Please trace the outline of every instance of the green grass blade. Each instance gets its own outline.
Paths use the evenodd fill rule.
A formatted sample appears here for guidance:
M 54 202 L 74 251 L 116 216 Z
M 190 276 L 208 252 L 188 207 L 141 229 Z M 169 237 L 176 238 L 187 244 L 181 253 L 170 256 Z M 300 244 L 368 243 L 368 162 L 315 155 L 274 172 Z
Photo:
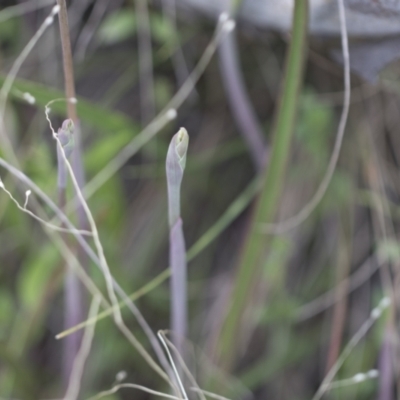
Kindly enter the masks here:
M 289 155 L 291 141 L 298 104 L 299 94 L 303 78 L 303 69 L 306 51 L 308 24 L 308 0 L 296 0 L 294 9 L 292 37 L 287 53 L 283 84 L 280 101 L 275 120 L 270 162 L 264 176 L 264 185 L 253 216 L 248 236 L 244 245 L 237 272 L 226 318 L 222 327 L 217 347 L 221 363 L 228 368 L 234 362 L 236 345 L 241 321 L 252 286 L 259 271 L 265 259 L 265 250 L 268 246 L 268 240 L 265 235 L 261 233 L 259 223 L 271 221 L 277 208 Z

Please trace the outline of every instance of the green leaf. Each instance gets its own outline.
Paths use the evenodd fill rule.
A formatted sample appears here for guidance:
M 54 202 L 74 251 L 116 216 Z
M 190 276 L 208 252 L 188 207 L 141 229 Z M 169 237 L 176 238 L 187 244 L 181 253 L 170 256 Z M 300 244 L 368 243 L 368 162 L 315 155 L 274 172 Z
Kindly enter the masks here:
M 135 34 L 136 28 L 136 23 L 135 12 L 124 9 L 122 10 L 118 10 L 108 16 L 103 22 L 100 27 L 98 31 L 98 37 L 101 42 L 108 44 L 113 44 L 127 39 Z
M 0 311 L 1 309 L 0 318 L 0 340 L 5 340 L 8 334 L 7 329 L 9 327 L 15 312 L 11 294 L 8 290 L 4 288 L 0 292 Z
M 153 38 L 157 41 L 162 44 L 173 44 L 176 39 L 176 30 L 170 20 L 161 15 L 157 14 L 153 14 L 151 17 L 151 31 Z
M 329 104 L 324 104 L 309 88 L 302 96 L 300 104 L 301 105 L 299 122 L 296 131 L 296 135 L 303 145 L 309 154 L 313 157 L 313 161 L 319 162 L 326 160 L 328 153 L 328 142 L 334 117 L 333 110 Z
M 397 263 L 400 259 L 400 247 L 397 241 L 391 240 L 387 240 L 380 242 L 378 245 L 378 257 L 381 261 L 382 262 L 392 262 Z
M 46 286 L 59 259 L 59 255 L 54 247 L 50 245 L 44 247 L 42 251 L 36 254 L 36 258 L 27 262 L 24 266 L 19 276 L 18 287 L 18 294 L 22 305 L 28 309 L 33 310 L 37 308 L 43 296 Z
M 79 118 L 91 126 L 108 135 L 109 135 L 121 130 L 129 130 L 133 137 L 138 131 L 138 127 L 123 114 L 115 111 L 111 111 L 82 98 L 78 98 L 77 108 Z M 29 93 L 34 97 L 38 105 L 43 107 L 52 100 L 66 97 L 62 91 L 27 80 L 17 79 L 15 81 L 10 94 L 13 98 L 23 100 L 23 93 Z M 66 103 L 62 101 L 51 104 L 51 114 L 55 114 L 59 116 L 66 117 Z M 0 74 L 0 85 L 4 84 L 5 76 Z M 44 116 L 44 108 L 43 113 Z
M 124 130 L 103 138 L 94 144 L 89 148 L 85 152 L 85 169 L 89 172 L 93 172 L 97 171 L 105 165 L 132 139 L 132 135 L 130 131 Z

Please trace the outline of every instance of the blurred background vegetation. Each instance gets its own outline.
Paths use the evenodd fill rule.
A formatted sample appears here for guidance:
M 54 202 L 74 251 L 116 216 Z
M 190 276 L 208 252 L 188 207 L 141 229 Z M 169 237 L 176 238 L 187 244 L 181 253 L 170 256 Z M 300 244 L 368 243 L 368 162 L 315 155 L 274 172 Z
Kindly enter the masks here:
M 373 84 L 353 75 L 350 112 L 340 158 L 327 193 L 308 219 L 293 230 L 267 238 L 265 259 L 252 285 L 244 320 L 240 323 L 234 344 L 235 362 L 225 371 L 216 358 L 217 337 L 238 265 L 254 210 L 257 187 L 253 180 L 262 173 L 244 139 L 223 80 L 223 52 L 218 50 L 172 121 L 168 123 L 87 200 L 96 221 L 113 276 L 130 295 L 168 268 L 168 237 L 165 159 L 170 138 L 183 125 L 191 136 L 182 191 L 182 213 L 186 243 L 189 250 L 188 281 L 189 304 L 188 365 L 202 388 L 215 391 L 232 399 L 311 399 L 329 368 L 384 295 L 397 285 L 400 249 L 397 243 L 397 221 L 400 215 L 398 64 L 389 65 Z M 178 8 L 176 18 L 158 1 L 150 1 L 148 30 L 153 68 L 143 74 L 140 27 L 143 20 L 135 1 L 74 0 L 68 3 L 85 172 L 89 180 L 115 157 L 166 106 L 193 69 L 213 37 L 216 21 L 189 8 Z M 38 399 L 62 397 L 62 341 L 54 338 L 63 328 L 63 281 L 65 262 L 41 224 L 20 211 L 4 192 L 0 192 L 0 398 Z M 281 177 L 282 191 L 273 221 L 284 220 L 300 211 L 313 195 L 324 176 L 333 147 L 343 103 L 343 66 L 332 61 L 330 50 L 340 48 L 340 37 L 323 38 L 310 35 L 286 173 Z M 45 31 L 23 64 L 11 89 L 3 120 L 22 170 L 55 201 L 57 197 L 56 147 L 43 112 L 46 102 L 64 96 L 63 70 L 58 20 Z M 251 106 L 261 131 L 266 154 L 271 154 L 271 143 L 290 35 L 241 23 L 239 17 L 235 32 L 239 68 Z M 116 328 L 110 316 L 98 322 L 90 354 L 84 370 L 80 400 L 112 387 L 119 371 L 126 371 L 125 381 L 168 392 L 165 385 Z M 17 16 L 7 16 L 7 7 L 26 4 L 22 1 L 0 1 L 0 61 L 2 82 L 21 51 L 48 15 L 54 3 L 36 1 L 32 10 Z M 335 379 L 344 379 L 378 367 L 385 332 L 389 332 L 394 355 L 398 355 L 395 308 L 388 318 L 380 319 L 353 350 Z M 169 328 L 169 285 L 165 280 L 135 302 L 154 331 Z M 335 399 L 376 399 L 380 379 L 372 379 L 362 383 L 330 391 L 327 397 Z M 22 205 L 26 187 L 1 168 L 0 178 Z M 124 321 L 150 352 L 148 340 L 131 314 L 123 310 Z M 105 399 L 154 398 L 150 394 L 123 388 Z M 57 128 L 66 117 L 64 102 L 51 106 L 52 123 Z M 105 294 L 104 279 L 95 266 L 88 263 L 86 270 Z M 391 287 L 384 290 L 379 268 L 384 268 Z M 30 105 L 22 95 L 28 91 L 37 101 Z M 0 145 L 1 157 L 11 162 L 5 146 Z M 88 295 L 82 306 L 87 315 L 90 300 Z

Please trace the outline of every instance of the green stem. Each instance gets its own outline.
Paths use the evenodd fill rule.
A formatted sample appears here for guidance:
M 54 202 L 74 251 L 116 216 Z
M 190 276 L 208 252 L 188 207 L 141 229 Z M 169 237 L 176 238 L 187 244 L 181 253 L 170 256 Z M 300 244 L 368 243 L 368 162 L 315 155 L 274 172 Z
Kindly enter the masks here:
M 290 146 L 298 104 L 298 100 L 303 78 L 303 70 L 307 46 L 308 16 L 308 0 L 296 0 L 294 10 L 292 36 L 286 59 L 283 85 L 281 91 L 281 96 L 275 120 L 270 162 L 264 173 L 264 186 L 256 205 L 250 226 L 249 233 L 245 241 L 232 291 L 226 318 L 223 324 L 216 348 L 222 365 L 229 368 L 234 363 L 236 344 L 238 340 L 239 328 L 247 301 L 256 277 L 266 259 L 266 250 L 268 246 L 268 238 L 260 231 L 260 223 L 271 222 L 276 211 L 282 188 L 287 163 L 289 156 Z

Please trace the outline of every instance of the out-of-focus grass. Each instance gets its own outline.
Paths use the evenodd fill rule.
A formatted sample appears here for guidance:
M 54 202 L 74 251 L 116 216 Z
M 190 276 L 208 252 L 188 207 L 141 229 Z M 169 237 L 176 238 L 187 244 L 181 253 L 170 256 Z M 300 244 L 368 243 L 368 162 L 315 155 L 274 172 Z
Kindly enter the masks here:
M 253 215 L 248 235 L 245 241 L 239 263 L 225 322 L 223 323 L 216 350 L 220 355 L 222 364 L 229 368 L 235 359 L 234 343 L 239 340 L 240 331 L 239 327 L 243 322 L 242 316 L 245 310 L 254 281 L 257 280 L 258 270 L 265 262 L 266 249 L 268 242 L 260 230 L 260 223 L 272 221 L 274 215 L 278 206 L 279 199 L 283 185 L 284 175 L 288 161 L 292 136 L 295 124 L 299 96 L 302 85 L 304 64 L 307 52 L 308 18 L 308 2 L 300 0 L 295 2 L 295 6 L 293 14 L 293 26 L 292 39 L 288 47 L 279 104 L 274 122 L 272 148 L 269 162 L 264 173 L 264 184 Z
M 197 87 L 197 96 L 183 105 L 176 122 L 160 132 L 156 149 L 147 147 L 133 158 L 89 200 L 114 277 L 134 299 L 154 330 L 168 328 L 169 291 L 165 281 L 168 277 L 166 192 L 164 162 L 169 139 L 181 125 L 192 135 L 187 167 L 182 187 L 182 212 L 189 251 L 189 338 L 196 350 L 190 350 L 190 367 L 206 390 L 211 375 L 217 379 L 228 397 L 247 392 L 233 379 L 218 372 L 212 362 L 218 324 L 225 318 L 224 309 L 228 284 L 244 285 L 234 272 L 242 250 L 253 242 L 248 220 L 254 219 L 253 200 L 263 179 L 254 173 L 246 150 L 230 115 L 221 83 L 217 61 L 213 59 Z M 343 153 L 326 197 L 307 221 L 291 233 L 267 240 L 261 236 L 256 247 L 267 253 L 257 279 L 258 287 L 242 305 L 249 310 L 241 327 L 235 323 L 216 350 L 236 353 L 234 375 L 254 393 L 254 398 L 310 399 L 324 375 L 332 325 L 331 309 L 301 323 L 295 318 L 302 306 L 337 285 L 338 254 L 343 251 L 343 216 L 352 224 L 348 250 L 350 274 L 359 269 L 366 257 L 376 254 L 395 267 L 399 262 L 396 227 L 399 210 L 397 116 L 398 95 L 382 88 L 353 104 Z M 13 397 L 31 399 L 60 397 L 60 342 L 53 337 L 62 330 L 62 260 L 38 224 L 20 213 L 0 191 L 0 393 L 13 386 Z M 275 174 L 280 187 L 266 185 L 265 197 L 273 196 L 276 203 L 256 223 L 292 215 L 311 197 L 322 178 L 329 157 L 340 105 L 330 100 L 330 93 L 342 92 L 341 68 L 333 65 L 329 71 L 311 57 L 307 63 L 305 79 L 297 77 L 295 86 L 303 82 L 304 88 L 298 98 L 292 91 L 290 116 L 285 111 L 272 130 L 274 112 L 280 101 L 264 83 L 263 76 L 276 85 L 281 80 L 286 45 L 278 33 L 250 34 L 239 25 L 238 34 L 241 66 L 252 104 L 266 132 L 266 139 L 273 147 L 282 133 L 277 127 L 285 127 L 287 142 L 271 161 L 269 174 Z M 84 160 L 88 178 L 94 176 L 137 134 L 140 121 L 135 16 L 131 5 L 125 4 L 107 12 L 83 62 L 77 62 L 78 109 L 84 133 Z M 44 120 L 43 108 L 46 102 L 63 96 L 60 70 L 55 70 L 55 80 L 42 72 L 57 60 L 59 45 L 53 31 L 54 43 L 50 57 L 47 43 L 40 43 L 13 86 L 5 120 L 24 171 L 50 195 L 55 196 L 55 148 Z M 176 49 L 179 38 L 190 70 L 201 55 L 211 35 L 211 23 L 197 15 L 178 14 L 178 31 L 165 19 L 158 8 L 151 8 L 156 109 L 161 110 L 178 87 L 170 56 Z M 150 369 L 118 333 L 110 318 L 98 323 L 92 352 L 83 377 L 82 399 L 112 386 L 118 371 L 127 370 L 127 381 L 165 390 Z M 0 24 L 1 84 L 10 65 L 34 30 L 41 11 Z M 349 295 L 342 344 L 346 343 L 381 297 L 382 291 L 378 273 Z M 354 351 L 337 377 L 343 379 L 376 366 L 384 327 L 383 319 Z M 376 380 L 332 392 L 331 398 L 376 399 Z M 380 208 L 377 199 L 389 204 L 384 210 L 387 238 L 371 223 Z M 53 103 L 51 115 L 57 127 L 64 116 L 65 103 Z M 76 16 L 75 35 L 87 23 L 90 7 Z M 365 126 L 372 126 L 372 149 L 364 157 Z M 147 396 L 125 389 L 109 399 L 143 398 Z M 88 270 L 98 286 L 105 291 L 102 275 L 91 264 Z M 125 319 L 143 344 L 148 342 L 132 318 Z M 383 188 L 378 193 L 365 176 L 381 176 Z M 27 105 L 21 96 L 26 91 L 36 97 L 36 105 Z M 326 56 L 324 45 L 311 41 L 313 51 Z M 23 202 L 25 189 L 16 182 L 15 196 Z M 241 311 L 233 306 L 231 320 L 240 321 Z M 274 70 L 258 63 L 260 59 L 273 60 Z M 299 110 L 296 123 L 291 127 L 296 98 Z M 242 267 L 247 273 L 255 266 L 246 260 Z M 299 47 L 298 62 L 306 53 Z M 386 112 L 365 112 L 366 107 Z M 241 340 L 233 339 L 241 330 Z

